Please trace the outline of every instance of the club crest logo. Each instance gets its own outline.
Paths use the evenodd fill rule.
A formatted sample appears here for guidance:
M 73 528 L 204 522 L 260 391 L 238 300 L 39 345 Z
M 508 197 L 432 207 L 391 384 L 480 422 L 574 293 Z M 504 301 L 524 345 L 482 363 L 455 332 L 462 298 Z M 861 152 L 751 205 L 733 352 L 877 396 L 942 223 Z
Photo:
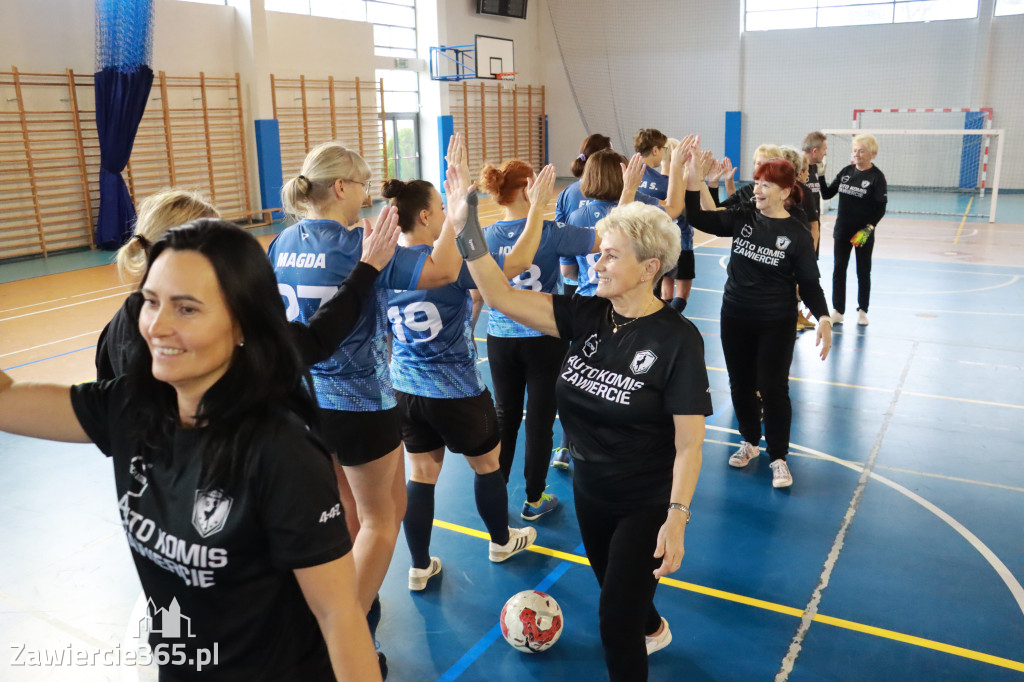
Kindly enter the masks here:
M 741 235 L 745 238 L 751 237 L 753 231 L 752 227 L 748 225 L 744 225 L 741 229 Z
M 631 372 L 635 375 L 647 373 L 658 358 L 651 350 L 644 350 L 636 353 L 630 365 Z
M 870 181 L 866 180 L 864 180 L 863 182 L 862 180 L 861 186 L 862 188 L 866 188 L 870 185 Z
M 510 238 L 514 238 L 515 234 L 513 231 L 509 231 L 511 232 L 508 232 L 508 237 Z
M 844 183 L 848 183 L 850 176 L 848 175 L 844 175 L 843 177 L 842 175 L 841 182 Z
M 598 346 L 598 335 L 595 333 L 588 337 L 584 343 L 581 351 L 584 357 L 589 359 L 596 353 Z
M 208 491 L 196 490 L 194 508 L 192 518 L 192 524 L 201 537 L 206 538 L 222 530 L 226 522 L 232 505 L 233 499 L 219 489 Z
M 786 250 L 791 243 L 791 239 L 786 236 L 778 236 L 775 243 L 776 248 L 780 250 Z
M 140 497 L 148 487 L 148 478 L 145 472 L 151 465 L 146 464 L 144 460 L 140 455 L 131 459 L 129 469 L 130 480 L 127 492 L 127 496 L 136 498 Z

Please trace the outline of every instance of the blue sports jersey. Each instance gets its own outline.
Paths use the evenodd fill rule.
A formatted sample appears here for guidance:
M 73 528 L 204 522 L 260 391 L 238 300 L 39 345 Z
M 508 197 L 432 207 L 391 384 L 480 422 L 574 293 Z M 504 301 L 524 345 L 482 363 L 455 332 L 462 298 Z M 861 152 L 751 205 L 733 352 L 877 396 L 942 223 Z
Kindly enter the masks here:
M 643 178 L 636 198 L 640 199 L 640 192 L 663 201 L 667 199 L 668 182 L 669 177 L 650 167 L 646 165 Z M 686 220 L 685 215 L 681 214 L 676 221 L 680 229 L 682 250 L 693 250 L 693 230 Z
M 593 229 L 597 222 L 604 217 L 617 206 L 617 202 L 594 200 L 586 205 L 572 212 L 569 217 L 570 224 Z M 597 273 L 592 269 L 600 257 L 599 252 L 577 256 L 575 260 L 579 270 L 577 294 L 585 296 L 595 296 L 597 281 Z
M 477 355 L 472 336 L 472 300 L 467 290 L 476 287 L 464 263 L 458 281 L 442 287 L 428 290 L 389 292 L 387 314 L 393 333 L 392 354 L 390 368 L 394 388 L 405 393 L 432 398 L 462 398 L 480 395 L 485 387 L 477 363 Z M 417 245 L 409 249 L 428 253 L 432 250 L 429 245 Z
M 415 289 L 427 256 L 423 252 L 399 247 L 394 256 L 375 281 L 376 295 L 364 303 L 363 315 L 356 327 L 331 357 L 310 367 L 319 405 L 327 409 L 350 411 L 377 411 L 393 408 L 396 404 L 387 365 L 386 313 L 387 289 Z M 288 319 L 307 322 L 323 302 L 331 298 L 361 257 L 363 228 L 348 230 L 335 221 L 304 219 L 280 232 L 271 244 L 268 252 L 286 308 Z
M 581 181 L 577 181 L 562 190 L 558 196 L 556 204 L 555 221 L 564 223 L 573 224 L 568 220 L 569 215 L 579 208 L 585 205 L 591 201 L 582 194 L 581 187 Z
M 639 192 L 656 198 L 660 200 L 666 200 L 668 189 L 668 176 L 664 175 L 659 171 L 649 166 L 645 166 L 643 178 L 639 187 Z
M 517 289 L 556 293 L 560 280 L 559 256 L 570 257 L 591 252 L 595 241 L 595 232 L 589 228 L 572 226 L 553 221 L 545 221 L 539 245 L 531 267 L 508 282 Z M 483 230 L 491 253 L 499 265 L 503 267 L 505 255 L 510 252 L 525 227 L 526 218 L 512 221 L 499 221 Z M 512 320 L 500 312 L 492 309 L 489 314 L 488 335 L 507 338 L 543 336 L 540 332 Z

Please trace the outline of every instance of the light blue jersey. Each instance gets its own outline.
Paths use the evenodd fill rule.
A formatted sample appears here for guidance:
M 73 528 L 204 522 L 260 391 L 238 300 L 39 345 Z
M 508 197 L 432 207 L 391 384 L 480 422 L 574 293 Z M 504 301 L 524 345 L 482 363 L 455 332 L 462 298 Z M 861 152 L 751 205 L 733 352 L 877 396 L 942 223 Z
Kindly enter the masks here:
M 331 357 L 310 367 L 319 405 L 326 409 L 349 411 L 378 411 L 393 408 L 396 404 L 387 365 L 386 311 L 387 289 L 416 289 L 427 256 L 424 252 L 399 247 L 394 256 L 375 281 L 378 292 L 364 304 L 362 317 L 355 328 Z M 323 302 L 330 299 L 361 258 L 363 228 L 348 230 L 335 221 L 304 219 L 286 229 L 275 238 L 269 249 L 269 255 L 286 308 L 288 319 L 306 323 Z
M 531 267 L 511 280 L 510 284 L 517 289 L 557 293 L 560 278 L 559 257 L 572 257 L 591 252 L 596 238 L 594 231 L 588 228 L 572 226 L 553 221 L 544 221 L 540 242 Z M 525 227 L 526 218 L 517 220 L 496 222 L 483 231 L 490 251 L 499 265 L 503 267 L 505 257 L 512 249 Z M 489 314 L 488 335 L 506 338 L 531 337 L 543 336 L 540 332 L 512 320 L 498 311 L 492 309 Z
M 582 194 L 581 187 L 581 181 L 577 181 L 562 190 L 558 196 L 556 204 L 555 221 L 569 224 L 573 224 L 569 219 L 569 215 L 579 208 L 585 205 L 591 201 Z
M 667 199 L 668 185 L 668 176 L 664 175 L 659 171 L 649 166 L 645 166 L 644 175 L 638 191 L 649 196 L 652 196 L 663 201 Z
M 393 333 L 392 354 L 390 367 L 391 377 L 395 390 L 430 398 L 465 398 L 480 395 L 485 387 L 477 363 L 477 354 L 473 343 L 472 302 L 468 290 L 476 287 L 464 263 L 458 281 L 436 289 L 412 291 L 389 291 L 387 314 Z M 419 245 L 409 249 L 426 253 L 431 252 L 431 246 Z

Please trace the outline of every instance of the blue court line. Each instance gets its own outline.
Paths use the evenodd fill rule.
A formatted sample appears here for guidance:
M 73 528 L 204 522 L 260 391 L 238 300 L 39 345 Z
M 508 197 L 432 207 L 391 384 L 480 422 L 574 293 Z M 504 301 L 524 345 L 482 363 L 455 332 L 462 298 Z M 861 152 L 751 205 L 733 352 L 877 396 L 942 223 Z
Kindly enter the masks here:
M 500 624 L 496 624 L 453 665 L 439 678 L 437 682 L 451 682 L 455 680 L 473 664 L 501 635 Z M 566 561 L 561 561 L 559 565 L 554 569 L 538 583 L 534 590 L 543 592 L 547 590 L 568 571 L 572 564 Z M 581 543 L 573 552 L 580 555 L 584 552 L 584 548 Z
M 1 368 L 4 372 L 24 367 L 39 363 L 87 350 L 96 348 L 96 344 L 84 347 L 56 355 L 44 358 L 34 361 L 15 366 L 5 368 Z

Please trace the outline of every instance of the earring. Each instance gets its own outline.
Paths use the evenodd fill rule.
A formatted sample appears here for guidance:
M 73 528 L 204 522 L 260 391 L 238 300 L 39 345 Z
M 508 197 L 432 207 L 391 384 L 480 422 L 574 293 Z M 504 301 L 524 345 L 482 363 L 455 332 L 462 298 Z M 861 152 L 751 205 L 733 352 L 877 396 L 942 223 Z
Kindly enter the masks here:
M 244 340 L 237 344 L 237 347 L 242 348 L 240 347 L 244 347 L 245 343 Z

